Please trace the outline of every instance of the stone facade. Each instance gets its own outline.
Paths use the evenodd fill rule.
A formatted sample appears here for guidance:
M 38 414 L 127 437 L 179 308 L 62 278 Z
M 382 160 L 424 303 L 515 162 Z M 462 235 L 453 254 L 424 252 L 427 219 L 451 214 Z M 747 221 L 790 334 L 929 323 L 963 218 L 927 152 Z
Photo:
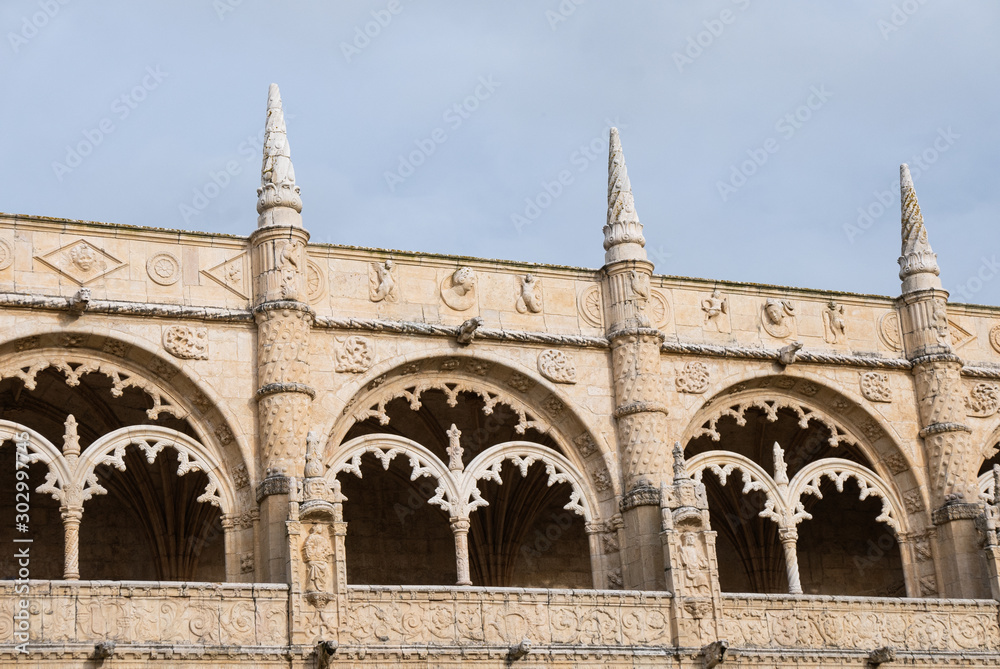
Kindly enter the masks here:
M 1000 438 L 1000 308 L 949 304 L 907 169 L 903 166 L 901 296 L 896 298 L 660 276 L 648 260 L 618 132 L 612 129 L 604 267 L 596 270 L 312 244 L 304 222 L 278 90 L 271 85 L 257 226 L 247 238 L 0 214 L 0 461 L 8 465 L 1 489 L 31 494 L 25 530 L 0 527 L 0 541 L 34 537 L 26 592 L 17 560 L 1 559 L 0 665 L 23 666 L 317 666 L 875 666 L 892 657 L 912 665 L 1000 666 L 1000 499 L 993 470 Z M 11 519 L 23 509 L 11 491 L 0 503 L 0 517 Z

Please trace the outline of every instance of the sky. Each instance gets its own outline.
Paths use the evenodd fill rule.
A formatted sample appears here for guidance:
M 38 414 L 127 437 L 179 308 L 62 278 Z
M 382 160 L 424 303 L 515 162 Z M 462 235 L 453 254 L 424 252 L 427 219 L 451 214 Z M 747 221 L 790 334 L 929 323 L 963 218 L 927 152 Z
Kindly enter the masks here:
M 379 0 L 356 2 L 234 0 L 156 1 L 6 0 L 0 5 L 3 156 L 0 166 L 0 212 L 246 235 L 254 230 L 268 84 L 279 83 L 306 227 L 318 242 L 600 268 L 603 263 L 602 228 L 606 217 L 608 128 L 618 126 L 649 256 L 657 273 L 898 296 L 899 163 L 908 162 L 951 301 L 1000 305 L 1000 86 L 1000 4 L 989 0 L 844 0 L 806 3 L 799 0 L 721 0 L 696 2 L 557 0 L 482 2 Z

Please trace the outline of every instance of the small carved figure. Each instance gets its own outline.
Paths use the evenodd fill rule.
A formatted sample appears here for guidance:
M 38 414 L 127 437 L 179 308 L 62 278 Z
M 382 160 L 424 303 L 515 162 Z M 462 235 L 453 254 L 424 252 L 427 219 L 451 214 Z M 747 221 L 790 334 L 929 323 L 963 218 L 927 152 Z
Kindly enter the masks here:
M 458 330 L 457 339 L 457 343 L 464 346 L 471 344 L 476 335 L 476 331 L 483 325 L 484 319 L 478 316 L 462 323 Z
M 390 258 L 383 263 L 374 262 L 370 263 L 369 279 L 370 287 L 370 300 L 373 302 L 379 302 L 384 300 L 388 302 L 396 302 L 398 299 L 396 288 L 395 267 L 394 263 Z
M 298 240 L 291 240 L 284 245 L 281 250 L 278 268 L 281 274 L 281 292 L 284 299 L 294 300 L 298 298 L 298 292 L 296 284 L 296 278 L 299 272 L 300 255 L 302 248 L 302 243 Z
M 534 276 L 529 273 L 520 278 L 520 287 L 518 297 L 516 303 L 516 310 L 520 313 L 538 313 L 542 311 L 542 302 L 540 297 L 537 292 L 538 283 Z
M 712 325 L 719 332 L 723 332 L 723 316 L 728 315 L 728 298 L 721 297 L 719 290 L 715 289 L 710 297 L 703 300 L 701 304 L 701 308 L 705 313 L 704 324 L 706 327 Z
M 779 358 L 778 362 L 783 366 L 788 366 L 794 363 L 797 358 L 798 351 L 802 349 L 804 345 L 800 342 L 795 342 L 783 347 L 779 351 Z
M 825 338 L 827 343 L 836 344 L 840 343 L 842 339 L 846 337 L 845 307 L 832 300 L 831 300 L 823 314 L 825 330 Z
M 933 300 L 932 304 L 931 323 L 936 332 L 939 343 L 943 345 L 950 345 L 949 334 L 949 326 L 947 318 L 947 311 L 944 303 L 938 300 Z
M 449 445 L 447 448 L 447 453 L 449 457 L 449 470 L 459 472 L 463 471 L 464 467 L 462 459 L 463 455 L 463 449 L 460 443 L 461 432 L 453 422 L 450 429 L 445 432 L 449 439 Z
M 321 526 L 313 525 L 310 529 L 309 534 L 303 543 L 302 552 L 307 569 L 307 578 L 309 589 L 318 592 L 326 592 L 329 573 L 329 565 L 328 560 L 332 552 L 329 541 L 321 531 Z
M 793 323 L 796 311 L 794 306 L 790 301 L 768 298 L 763 308 L 762 321 L 763 328 L 771 335 L 779 339 L 789 337 L 793 332 Z
M 686 532 L 683 536 L 680 554 L 682 569 L 682 576 L 686 586 L 691 593 L 705 594 L 709 589 L 709 582 L 707 573 L 708 561 L 702 554 L 700 549 L 696 542 L 696 538 L 693 532 Z
M 787 465 L 784 458 L 784 451 L 776 441 L 773 446 L 774 481 L 779 485 L 787 485 L 789 481 L 787 473 Z
M 675 442 L 672 452 L 673 460 L 673 466 L 674 482 L 681 480 L 687 479 L 686 464 L 683 448 L 680 442 Z
M 472 307 L 476 300 L 476 275 L 473 269 L 466 267 L 462 267 L 446 278 L 441 287 L 441 296 L 447 306 L 457 311 L 463 311 Z

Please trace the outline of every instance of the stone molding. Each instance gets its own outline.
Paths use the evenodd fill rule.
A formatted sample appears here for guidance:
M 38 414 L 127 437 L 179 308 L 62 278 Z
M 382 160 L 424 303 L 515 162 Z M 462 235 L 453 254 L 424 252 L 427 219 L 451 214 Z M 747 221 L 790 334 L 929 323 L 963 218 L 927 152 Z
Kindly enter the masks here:
M 257 390 L 254 396 L 255 400 L 259 400 L 264 397 L 271 395 L 283 393 L 301 393 L 307 395 L 314 400 L 316 396 L 316 390 L 310 386 L 305 384 L 294 382 L 289 383 L 270 383 Z
M 946 423 L 934 423 L 923 429 L 918 433 L 921 438 L 949 432 L 964 432 L 971 433 L 972 429 L 963 424 L 950 422 Z
M 620 502 L 620 511 L 623 513 L 640 506 L 654 506 L 659 507 L 661 504 L 661 489 L 645 484 L 635 486 L 624 495 Z
M 983 508 L 983 504 L 967 503 L 958 503 L 954 504 L 947 504 L 937 509 L 932 512 L 932 521 L 934 525 L 940 525 L 957 520 L 966 519 L 976 519 L 982 512 Z
M 258 484 L 256 491 L 256 499 L 258 506 L 265 497 L 280 494 L 289 494 L 290 488 L 290 478 L 285 476 L 269 476 Z
M 737 359 L 779 361 L 780 351 L 776 349 L 759 348 L 739 346 L 726 346 L 673 342 L 666 342 L 661 345 L 661 352 L 668 354 L 684 354 Z M 874 356 L 825 353 L 802 350 L 796 355 L 796 362 L 864 367 L 873 368 L 909 370 L 912 366 L 911 361 L 895 358 L 885 358 Z

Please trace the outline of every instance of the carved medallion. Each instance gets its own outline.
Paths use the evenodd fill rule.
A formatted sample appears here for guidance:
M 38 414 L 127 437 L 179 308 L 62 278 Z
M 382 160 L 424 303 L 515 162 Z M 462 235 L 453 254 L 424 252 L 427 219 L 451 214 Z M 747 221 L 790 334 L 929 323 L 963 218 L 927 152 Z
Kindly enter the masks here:
M 192 328 L 188 326 L 176 325 L 164 329 L 162 340 L 165 350 L 175 357 L 183 359 L 208 359 L 208 332 L 206 328 Z
M 457 311 L 466 311 L 476 303 L 476 291 L 477 277 L 475 271 L 468 267 L 462 267 L 446 277 L 441 284 L 441 297 L 447 306 Z
M 0 239 L 0 271 L 4 270 L 11 266 L 13 262 L 13 247 L 11 243 L 4 239 Z
M 239 297 L 249 300 L 249 293 L 246 281 L 247 270 L 246 265 L 246 254 L 242 253 L 218 264 L 206 270 L 200 270 L 203 274 Z
M 597 328 L 603 327 L 603 312 L 600 286 L 595 284 L 587 288 L 578 295 L 578 306 L 581 316 L 586 323 Z
M 870 401 L 887 403 L 892 401 L 892 394 L 888 374 L 874 371 L 861 373 L 860 382 L 861 391 L 863 396 Z
M 539 371 L 543 376 L 557 383 L 575 384 L 577 380 L 575 366 L 571 357 L 565 353 L 561 351 L 553 349 L 549 349 L 540 353 L 538 359 L 537 363 Z
M 700 394 L 704 393 L 708 390 L 710 382 L 710 373 L 707 365 L 703 362 L 696 361 L 686 363 L 683 369 L 678 374 L 676 378 L 676 385 L 678 392 L 694 394 Z
M 306 298 L 308 302 L 314 304 L 320 301 L 326 295 L 326 286 L 324 273 L 318 264 L 311 259 L 307 259 L 306 264 L 305 276 L 306 290 Z
M 542 311 L 543 307 L 542 303 L 541 282 L 530 273 L 515 277 L 516 294 L 515 307 L 518 313 L 538 313 Z
M 336 338 L 335 353 L 335 371 L 343 373 L 363 373 L 371 367 L 374 361 L 374 342 L 367 338 L 353 335 L 345 338 Z
M 44 255 L 36 256 L 38 260 L 82 286 L 92 282 L 127 265 L 105 251 L 81 239 L 56 249 Z
M 651 326 L 658 329 L 664 329 L 669 322 L 670 312 L 669 304 L 666 298 L 660 291 L 652 290 L 650 293 L 650 297 L 648 305 L 648 312 Z
M 894 310 L 890 310 L 882 315 L 879 319 L 877 331 L 881 340 L 886 347 L 896 351 L 902 351 L 902 341 L 900 329 L 898 312 Z
M 990 342 L 994 350 L 998 353 L 1000 353 L 1000 325 L 996 325 L 991 329 L 989 337 Z
M 174 255 L 165 252 L 156 254 L 148 259 L 146 265 L 147 273 L 151 280 L 160 285 L 167 286 L 174 284 L 180 279 L 180 268 L 178 260 Z
M 968 398 L 966 398 L 966 404 L 969 416 L 984 418 L 994 415 L 1000 408 L 1000 385 L 982 382 L 976 384 L 971 390 Z
M 761 310 L 761 322 L 764 329 L 771 336 L 780 339 L 789 338 L 795 331 L 795 318 L 796 310 L 794 304 L 787 300 L 780 300 L 773 298 L 768 298 Z

